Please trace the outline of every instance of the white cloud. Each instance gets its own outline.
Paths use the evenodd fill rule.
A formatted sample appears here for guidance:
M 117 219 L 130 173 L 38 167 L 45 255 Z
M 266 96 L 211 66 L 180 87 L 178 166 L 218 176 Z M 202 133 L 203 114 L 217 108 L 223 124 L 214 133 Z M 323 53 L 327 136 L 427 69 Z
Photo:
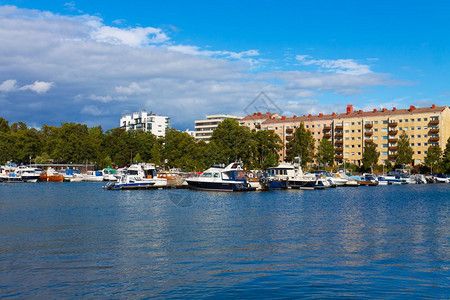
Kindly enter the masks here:
M 6 80 L 1 84 L 0 85 L 0 92 L 8 92 L 13 91 L 17 89 L 17 81 L 12 79 L 10 80 Z
M 45 93 L 49 90 L 54 86 L 54 83 L 52 82 L 36 81 L 32 84 L 23 86 L 24 87 L 19 88 L 19 90 L 30 90 L 35 92 L 39 94 L 41 94 Z
M 82 108 L 81 113 L 84 114 L 95 116 L 99 116 L 103 114 L 104 112 L 99 108 L 95 106 L 91 105 L 87 105 Z
M 212 57 L 224 57 L 236 59 L 240 59 L 252 57 L 260 55 L 259 51 L 254 49 L 240 52 L 225 51 L 221 51 L 201 50 L 199 46 L 183 45 L 173 45 L 167 47 L 169 50 L 186 54 L 191 55 L 196 55 Z
M 53 90 L 45 96 L 45 104 L 27 112 L 30 123 L 52 123 L 57 125 L 66 120 L 90 124 L 97 122 L 107 128 L 115 127 L 122 113 L 145 108 L 171 117 L 174 125 L 191 126 L 194 119 L 203 118 L 205 114 L 228 113 L 243 115 L 244 108 L 262 91 L 266 92 L 279 107 L 299 115 L 311 109 L 305 99 L 327 102 L 326 97 L 335 94 L 353 95 L 362 93 L 374 87 L 393 84 L 388 75 L 369 71 L 361 72 L 365 68 L 353 61 L 317 61 L 311 65 L 327 66 L 326 72 L 287 71 L 255 71 L 251 69 L 252 61 L 261 61 L 259 50 L 234 51 L 222 50 L 208 50 L 198 46 L 174 45 L 160 28 L 152 27 L 138 27 L 122 28 L 104 25 L 101 19 L 92 15 L 64 16 L 36 10 L 21 9 L 11 6 L 0 6 L 0 41 L 9 41 L 0 47 L 0 63 L 2 74 L 8 74 L 10 79 L 0 84 L 2 101 L 7 102 L 11 112 L 20 111 L 25 103 L 37 103 L 41 94 Z M 36 95 L 25 93 L 9 93 L 20 89 L 34 91 Z M 315 61 L 309 57 L 300 57 L 298 61 Z M 16 84 L 32 82 L 38 78 L 36 82 L 21 87 Z M 314 107 L 318 107 L 318 102 L 313 102 Z M 94 122 L 90 116 L 96 116 Z
M 0 92 L 6 92 L 21 91 L 30 90 L 35 92 L 39 94 L 41 94 L 45 93 L 54 86 L 54 82 L 35 81 L 34 83 L 29 85 L 25 85 L 21 87 L 18 87 L 17 82 L 17 80 L 12 79 L 4 81 L 1 85 L 0 83 Z
M 340 74 L 355 75 L 362 75 L 372 73 L 369 66 L 367 65 L 357 63 L 354 59 L 343 59 L 331 60 L 321 59 L 317 60 L 315 59 L 311 59 L 311 56 L 307 55 L 297 55 L 296 58 L 301 64 L 306 65 L 316 65 L 326 72 L 331 72 Z
M 116 27 L 105 26 L 98 22 L 91 22 L 89 23 L 94 29 L 91 33 L 91 37 L 95 40 L 99 42 L 109 43 L 116 45 L 122 45 L 120 44 L 136 47 L 146 46 L 151 44 L 155 44 L 162 43 L 170 39 L 168 37 L 160 28 L 146 27 L 140 27 L 124 29 Z

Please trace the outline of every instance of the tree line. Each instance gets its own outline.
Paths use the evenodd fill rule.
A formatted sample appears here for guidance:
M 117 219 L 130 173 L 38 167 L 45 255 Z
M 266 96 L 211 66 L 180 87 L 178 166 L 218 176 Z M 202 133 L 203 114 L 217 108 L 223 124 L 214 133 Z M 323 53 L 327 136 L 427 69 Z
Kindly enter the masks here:
M 5 118 L 0 118 L 0 165 L 10 161 L 26 164 L 31 163 L 53 163 L 94 164 L 101 168 L 108 166 L 122 167 L 136 161 L 156 163 L 156 165 L 177 168 L 187 171 L 198 171 L 206 169 L 213 163 L 230 163 L 239 159 L 249 168 L 263 169 L 278 164 L 278 152 L 281 148 L 281 140 L 277 135 L 264 131 L 251 131 L 232 120 L 225 120 L 214 132 L 210 142 L 199 141 L 188 134 L 174 129 L 167 129 L 165 137 L 157 137 L 149 132 L 137 131 L 127 131 L 120 128 L 116 128 L 104 131 L 101 126 L 91 127 L 81 124 L 63 123 L 60 127 L 44 125 L 39 129 L 27 127 L 25 123 L 21 122 L 10 124 Z
M 165 137 L 157 137 L 151 133 L 140 131 L 128 131 L 118 128 L 103 131 L 101 126 L 94 127 L 73 123 L 63 123 L 60 127 L 44 125 L 40 129 L 30 128 L 23 122 L 14 123 L 10 125 L 8 121 L 0 117 L 0 164 L 12 161 L 19 163 L 52 163 L 95 164 L 100 168 L 108 166 L 126 166 L 135 161 L 156 163 L 156 165 L 180 168 L 186 171 L 200 171 L 206 169 L 213 163 L 222 163 L 226 164 L 239 160 L 249 169 L 265 169 L 278 164 L 280 151 L 283 147 L 280 137 L 275 133 L 268 131 L 256 131 L 239 125 L 236 120 L 226 119 L 214 130 L 210 143 L 199 141 L 188 134 L 174 129 L 167 129 Z M 303 167 L 313 164 L 319 167 L 334 166 L 335 152 L 333 144 L 328 139 L 322 139 L 316 150 L 314 137 L 302 122 L 295 130 L 290 141 L 286 144 L 286 161 L 293 161 L 299 156 Z M 423 166 L 428 171 L 450 173 L 450 138 L 444 150 L 437 146 L 429 146 Z M 410 166 L 413 154 L 407 135 L 403 132 L 399 139 L 395 160 L 395 166 Z M 372 170 L 382 167 L 377 165 L 380 154 L 375 143 L 366 143 L 363 152 L 362 165 L 358 171 Z M 392 168 L 390 161 L 385 161 L 386 168 Z

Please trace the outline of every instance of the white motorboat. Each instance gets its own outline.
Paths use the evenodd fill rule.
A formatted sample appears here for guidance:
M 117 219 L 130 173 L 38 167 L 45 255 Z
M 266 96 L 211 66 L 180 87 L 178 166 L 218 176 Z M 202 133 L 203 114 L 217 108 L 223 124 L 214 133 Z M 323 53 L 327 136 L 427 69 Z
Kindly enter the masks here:
M 84 176 L 83 181 L 94 182 L 100 182 L 104 180 L 103 176 L 103 172 L 101 171 L 87 171 L 86 175 Z
M 242 167 L 239 163 L 232 163 L 225 167 L 217 165 L 210 168 L 205 171 L 198 177 L 190 177 L 186 179 L 186 181 L 190 188 L 194 189 L 212 191 L 253 191 L 257 189 L 250 185 L 245 178 L 245 173 Z
M 20 166 L 16 169 L 15 173 L 21 177 L 24 182 L 37 182 L 39 179 L 42 172 L 42 169 L 26 166 Z

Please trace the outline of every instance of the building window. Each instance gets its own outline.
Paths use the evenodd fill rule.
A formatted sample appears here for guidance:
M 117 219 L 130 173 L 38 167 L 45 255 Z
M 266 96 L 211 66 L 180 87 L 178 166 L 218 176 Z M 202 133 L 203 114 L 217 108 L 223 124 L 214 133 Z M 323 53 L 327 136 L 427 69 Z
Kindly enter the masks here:
M 349 122 L 345 122 L 345 125 L 348 126 L 349 124 Z
M 421 151 L 417 151 L 417 154 L 421 154 Z
M 388 132 L 388 129 L 386 128 L 382 128 L 382 130 L 380 131 L 384 132 Z
M 408 131 L 408 127 L 404 127 L 405 132 L 407 129 Z
M 349 140 L 349 137 L 346 137 L 345 139 L 346 141 Z
M 378 124 L 378 121 L 375 121 L 372 123 L 377 124 Z
M 345 148 L 349 148 L 349 145 L 345 145 Z
M 414 130 L 414 127 L 411 127 L 411 130 Z
M 405 119 L 404 122 L 407 123 L 408 121 L 408 119 Z
M 382 152 L 383 157 L 384 156 L 387 156 L 387 152 Z
M 388 137 L 386 136 L 382 136 L 382 140 L 388 140 Z
M 388 144 L 382 144 L 382 148 L 388 148 Z
M 345 130 L 345 133 L 349 133 L 349 130 Z
M 417 138 L 421 138 L 421 135 L 417 135 Z
M 377 140 L 379 138 L 376 136 L 372 138 L 375 140 Z
M 427 118 L 424 118 L 425 123 L 427 120 Z
M 411 143 L 411 146 L 414 146 L 414 143 Z
M 356 131 L 354 130 L 350 131 L 353 133 Z
M 418 125 L 417 130 L 420 130 L 422 128 L 419 126 Z
M 359 134 L 361 131 L 359 128 L 358 130 Z
M 388 121 L 386 120 L 384 120 L 383 119 L 382 124 L 388 124 Z
M 356 123 L 359 125 L 361 125 L 361 122 Z
M 421 146 L 421 143 L 417 143 L 417 146 Z
M 420 122 L 421 120 L 421 118 L 418 118 L 417 121 Z
M 355 123 L 353 122 L 351 122 L 351 125 L 355 125 Z
M 410 138 L 414 138 L 416 136 L 412 135 L 411 134 Z

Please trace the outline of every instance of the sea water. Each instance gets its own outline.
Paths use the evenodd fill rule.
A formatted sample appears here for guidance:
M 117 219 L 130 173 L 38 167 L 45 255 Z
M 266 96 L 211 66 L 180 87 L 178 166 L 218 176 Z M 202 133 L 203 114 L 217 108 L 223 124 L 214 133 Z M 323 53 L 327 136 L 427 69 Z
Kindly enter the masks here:
M 174 190 L 109 191 L 101 189 L 102 183 L 18 183 L 0 185 L 0 297 L 37 298 L 262 298 L 334 298 L 338 297 L 375 298 L 449 298 L 450 237 L 450 184 L 355 187 L 310 191 L 291 190 L 281 191 L 234 193 Z

